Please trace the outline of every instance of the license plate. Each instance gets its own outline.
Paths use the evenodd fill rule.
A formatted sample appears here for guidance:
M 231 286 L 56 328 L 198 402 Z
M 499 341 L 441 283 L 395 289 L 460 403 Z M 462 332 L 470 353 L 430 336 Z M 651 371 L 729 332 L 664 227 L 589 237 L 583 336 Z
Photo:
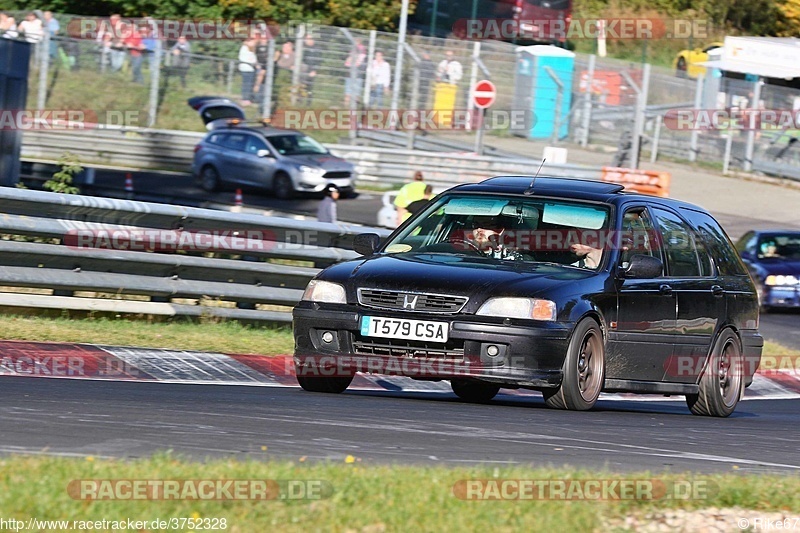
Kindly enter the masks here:
M 389 318 L 369 316 L 361 316 L 361 335 L 364 336 L 427 341 L 446 343 L 448 339 L 448 323 L 442 322 Z

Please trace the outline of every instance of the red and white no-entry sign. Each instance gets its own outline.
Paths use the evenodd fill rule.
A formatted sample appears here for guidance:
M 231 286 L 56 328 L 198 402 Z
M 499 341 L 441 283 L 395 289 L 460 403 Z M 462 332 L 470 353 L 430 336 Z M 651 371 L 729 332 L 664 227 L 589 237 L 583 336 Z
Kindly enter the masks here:
M 473 89 L 473 102 L 476 107 L 481 109 L 485 109 L 489 107 L 494 103 L 496 96 L 496 88 L 494 84 L 487 80 L 483 80 L 476 83 Z

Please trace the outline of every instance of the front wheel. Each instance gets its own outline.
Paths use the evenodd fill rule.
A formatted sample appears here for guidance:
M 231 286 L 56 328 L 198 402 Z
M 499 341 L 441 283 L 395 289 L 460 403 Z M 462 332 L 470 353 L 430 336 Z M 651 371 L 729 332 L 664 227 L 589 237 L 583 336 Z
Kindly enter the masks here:
M 201 186 L 205 191 L 212 192 L 216 191 L 219 187 L 219 174 L 215 168 L 211 166 L 207 166 L 202 169 L 200 178 L 200 182 Z
M 303 390 L 311 392 L 315 392 L 339 394 L 346 390 L 353 380 L 353 376 L 333 377 L 313 377 L 297 375 L 296 379 Z
M 288 199 L 292 197 L 294 192 L 294 188 L 291 180 L 289 176 L 282 173 L 280 173 L 275 176 L 273 184 L 273 194 L 279 199 Z
M 475 403 L 484 403 L 493 399 L 500 390 L 500 386 L 493 384 L 469 380 L 463 380 L 453 379 L 451 383 L 452 390 L 459 398 L 465 401 Z
M 699 393 L 686 396 L 687 405 L 694 415 L 704 416 L 726 417 L 733 413 L 744 392 L 744 381 L 743 376 L 744 362 L 738 337 L 728 328 L 720 334 L 712 349 L 705 369 L 699 383 Z
M 576 328 L 568 347 L 563 369 L 562 384 L 556 389 L 544 389 L 543 394 L 547 405 L 553 408 L 575 410 L 589 410 L 594 406 L 604 385 L 605 357 L 605 351 L 603 337 L 598 323 L 591 319 L 584 319 Z

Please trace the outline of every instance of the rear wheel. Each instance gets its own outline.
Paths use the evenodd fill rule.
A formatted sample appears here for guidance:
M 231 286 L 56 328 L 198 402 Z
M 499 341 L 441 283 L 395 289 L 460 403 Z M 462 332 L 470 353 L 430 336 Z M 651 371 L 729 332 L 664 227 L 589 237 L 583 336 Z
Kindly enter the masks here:
M 465 401 L 475 403 L 484 403 L 493 399 L 500 390 L 500 386 L 493 384 L 470 380 L 465 380 L 453 379 L 451 383 L 452 390 L 459 398 Z
M 302 389 L 311 392 L 333 393 L 336 394 L 344 392 L 352 382 L 354 376 L 334 377 L 318 377 L 300 376 L 299 374 L 296 378 Z
M 201 170 L 200 181 L 201 187 L 205 190 L 209 192 L 213 192 L 217 190 L 219 186 L 219 174 L 214 167 L 210 166 L 206 166 Z
M 274 177 L 273 188 L 273 192 L 276 197 L 280 199 L 288 199 L 292 197 L 294 190 L 290 177 L 284 173 L 279 173 Z
M 585 319 L 576 327 L 569 345 L 563 368 L 563 376 L 561 385 L 556 389 L 544 389 L 543 394 L 547 405 L 553 408 L 575 410 L 589 410 L 595 405 L 604 384 L 605 354 L 603 337 L 598 323 L 591 319 Z
M 742 353 L 738 337 L 728 328 L 720 334 L 711 351 L 708 362 L 699 383 L 699 393 L 686 396 L 687 404 L 693 414 L 703 416 L 727 417 L 732 414 L 743 394 L 744 388 L 743 372 L 744 368 Z

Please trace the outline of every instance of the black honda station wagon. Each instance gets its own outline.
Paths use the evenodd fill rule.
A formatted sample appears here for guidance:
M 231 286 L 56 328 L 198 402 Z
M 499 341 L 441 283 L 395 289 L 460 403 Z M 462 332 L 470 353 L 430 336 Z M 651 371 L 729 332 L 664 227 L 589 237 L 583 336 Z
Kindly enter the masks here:
M 693 414 L 724 417 L 732 414 L 760 363 L 763 340 L 758 331 L 758 301 L 753 281 L 723 229 L 704 209 L 681 201 L 624 192 L 622 185 L 573 179 L 512 176 L 457 186 L 438 196 L 384 240 L 374 233 L 355 236 L 353 246 L 364 257 L 333 265 L 315 276 L 293 312 L 297 380 L 303 389 L 318 392 L 343 393 L 358 372 L 400 375 L 423 380 L 449 380 L 456 395 L 466 401 L 487 402 L 503 387 L 540 390 L 549 407 L 584 411 L 593 407 L 602 391 L 684 395 Z

